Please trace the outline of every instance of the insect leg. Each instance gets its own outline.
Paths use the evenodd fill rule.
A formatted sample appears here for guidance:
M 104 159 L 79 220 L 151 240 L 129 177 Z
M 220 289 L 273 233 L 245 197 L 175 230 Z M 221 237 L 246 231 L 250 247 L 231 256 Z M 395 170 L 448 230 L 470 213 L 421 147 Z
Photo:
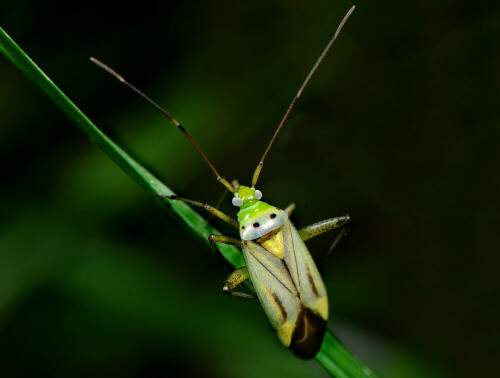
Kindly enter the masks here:
M 209 241 L 212 247 L 213 248 L 217 258 L 219 259 L 219 263 L 223 262 L 223 258 L 222 254 L 217 246 L 217 243 L 221 243 L 233 245 L 237 247 L 241 247 L 241 241 L 238 239 L 221 235 L 219 235 L 211 234 L 208 238 Z
M 217 203 L 215 207 L 217 208 L 220 207 L 223 201 L 227 195 L 228 194 L 228 190 L 226 188 L 222 194 Z M 238 180 L 236 179 L 232 181 L 231 184 L 236 191 L 238 190 L 239 184 Z M 210 214 L 206 219 L 207 223 L 210 223 L 214 216 L 214 214 Z
M 235 227 L 239 229 L 239 223 L 234 219 L 222 212 L 216 208 L 210 205 L 180 197 L 176 196 L 155 195 L 156 197 L 167 198 L 175 200 L 180 200 L 193 205 L 197 206 L 202 207 L 209 212 L 215 216 L 225 221 Z
M 222 291 L 226 294 L 233 296 L 235 296 L 254 299 L 258 297 L 254 295 L 241 292 L 233 292 L 232 290 L 238 286 L 246 280 L 249 276 L 248 272 L 247 267 L 243 267 L 234 271 L 226 280 L 223 287 Z
M 241 241 L 238 239 L 221 235 L 219 235 L 211 234 L 208 239 L 215 251 L 220 253 L 216 244 L 216 243 L 220 243 L 233 245 L 239 247 L 241 247 Z
M 321 221 L 305 227 L 298 231 L 301 238 L 305 241 L 328 231 L 344 226 L 350 222 L 350 218 L 347 214 L 346 216 L 344 216 L 333 218 Z
M 215 206 L 215 208 L 218 208 L 223 202 L 228 193 L 228 190 L 224 190 L 220 197 Z M 211 214 L 206 218 L 206 222 L 209 223 L 210 223 L 214 216 L 214 214 L 213 213 L 209 213 Z
M 336 247 L 342 237 L 347 234 L 347 229 L 345 228 L 341 230 L 326 253 L 322 258 L 322 260 L 326 260 L 328 257 Z
M 290 217 L 292 213 L 295 209 L 296 208 L 296 204 L 295 203 L 291 203 L 291 204 L 287 206 L 284 210 L 288 215 Z

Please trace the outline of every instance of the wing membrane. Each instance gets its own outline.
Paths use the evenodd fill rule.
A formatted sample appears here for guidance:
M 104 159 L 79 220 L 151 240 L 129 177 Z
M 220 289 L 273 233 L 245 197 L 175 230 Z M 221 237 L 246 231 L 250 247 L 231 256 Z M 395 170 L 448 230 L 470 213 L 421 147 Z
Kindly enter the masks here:
M 278 331 L 278 335 L 284 345 L 289 346 L 296 321 L 301 309 L 300 301 L 297 290 L 293 282 L 283 261 L 270 253 L 257 243 L 249 241 L 243 245 L 243 252 L 247 265 L 248 270 L 259 299 L 269 319 L 272 326 Z
M 327 320 L 328 316 L 328 300 L 325 286 L 313 259 L 299 234 L 291 222 L 287 221 L 284 225 L 284 236 L 285 240 L 284 247 L 284 261 L 297 288 L 302 302 L 308 308 L 320 314 L 323 319 Z
M 290 221 L 286 221 L 283 227 L 283 243 L 275 243 L 283 246 L 283 253 L 271 253 L 258 243 L 253 241 L 243 241 L 243 253 L 251 279 L 261 303 L 272 325 L 277 331 L 279 337 L 285 346 L 290 346 L 297 324 L 299 317 L 303 318 L 305 313 L 316 314 L 326 322 L 328 315 L 328 302 L 325 287 L 315 264 L 309 252 L 297 231 Z M 282 254 L 283 260 L 276 256 Z

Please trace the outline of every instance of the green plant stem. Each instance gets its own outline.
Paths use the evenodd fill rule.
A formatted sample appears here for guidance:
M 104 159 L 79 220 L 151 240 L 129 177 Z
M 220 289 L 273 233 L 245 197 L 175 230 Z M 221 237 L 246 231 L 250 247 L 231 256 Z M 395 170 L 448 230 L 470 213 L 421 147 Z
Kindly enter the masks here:
M 359 361 L 343 346 L 337 338 L 327 331 L 320 350 L 316 356 L 317 361 L 320 362 L 329 373 L 338 378 L 369 377 L 375 378 L 376 376 L 370 369 Z
M 46 94 L 77 126 L 88 138 L 100 148 L 114 161 L 142 188 L 150 194 L 167 195 L 174 195 L 172 191 L 131 157 L 95 126 L 90 120 L 38 67 L 0 27 L 0 51 L 21 71 L 40 87 Z M 373 373 L 353 356 L 334 336 L 327 332 L 320 351 L 315 357 L 329 373 L 337 377 L 376 377 Z M 208 235 L 213 234 L 221 234 L 211 226 L 196 212 L 189 206 L 183 202 L 166 199 L 154 198 L 162 207 L 199 239 L 208 246 Z M 224 257 L 235 267 L 241 267 L 245 265 L 244 260 L 239 250 L 229 245 L 221 245 L 220 250 Z
M 4 30 L 0 27 L 0 51 L 22 72 L 38 85 L 42 90 L 77 126 L 88 138 L 100 148 L 114 161 L 142 188 L 150 194 L 167 195 L 176 194 L 131 157 L 93 124 L 91 120 L 84 114 L 20 48 L 7 34 Z M 175 201 L 167 199 L 155 198 L 162 208 L 177 216 L 173 217 L 208 246 L 208 235 L 219 232 L 211 226 L 197 213 L 188 205 L 180 201 Z M 232 264 L 237 267 L 245 266 L 243 257 L 238 249 L 229 245 L 221 245 L 220 249 L 223 256 Z

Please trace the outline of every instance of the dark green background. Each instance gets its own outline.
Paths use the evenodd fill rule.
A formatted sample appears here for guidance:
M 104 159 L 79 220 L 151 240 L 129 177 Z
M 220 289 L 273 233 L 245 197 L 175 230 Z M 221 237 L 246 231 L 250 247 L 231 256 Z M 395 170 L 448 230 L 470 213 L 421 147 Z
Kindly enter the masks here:
M 348 236 L 321 267 L 331 303 L 330 329 L 357 355 L 383 377 L 452 377 L 489 376 L 498 366 L 498 256 L 500 241 L 498 214 L 499 175 L 500 11 L 482 3 L 451 1 L 360 1 L 336 44 L 308 86 L 268 158 L 259 183 L 264 199 L 282 208 L 294 200 L 298 207 L 292 219 L 298 227 L 347 212 L 354 219 Z M 218 265 L 214 255 L 168 216 L 55 108 L 53 104 L 5 58 L 0 57 L 0 376 L 157 376 L 298 377 L 327 375 L 316 362 L 302 362 L 281 346 L 258 303 L 222 296 L 221 285 L 232 268 Z M 0 6 L 0 25 L 92 120 L 182 196 L 215 204 L 223 190 L 196 151 L 166 119 L 87 60 L 93 55 L 108 63 L 166 107 L 189 130 L 224 176 L 248 185 L 252 173 L 286 107 L 349 7 L 351 2 L 247 1 L 152 3 L 141 2 L 119 8 L 55 2 L 16 1 Z M 310 242 L 311 253 L 319 259 L 335 237 L 328 234 Z M 234 213 L 228 197 L 221 209 Z

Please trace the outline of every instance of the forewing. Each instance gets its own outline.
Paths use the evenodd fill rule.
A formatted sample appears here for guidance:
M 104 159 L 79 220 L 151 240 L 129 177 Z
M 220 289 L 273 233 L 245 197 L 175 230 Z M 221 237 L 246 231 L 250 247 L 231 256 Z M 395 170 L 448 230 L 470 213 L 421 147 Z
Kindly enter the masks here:
M 260 245 L 251 241 L 243 243 L 243 253 L 252 282 L 262 306 L 268 317 L 272 326 L 276 329 L 281 340 L 286 346 L 290 345 L 292 333 L 299 313 L 301 309 L 299 297 L 293 281 L 288 272 L 283 261 L 270 253 Z
M 284 261 L 287 267 L 291 277 L 300 294 L 300 299 L 306 307 L 318 313 L 323 319 L 328 320 L 328 302 L 326 290 L 321 277 L 312 257 L 297 231 L 291 222 L 287 221 L 284 225 Z

